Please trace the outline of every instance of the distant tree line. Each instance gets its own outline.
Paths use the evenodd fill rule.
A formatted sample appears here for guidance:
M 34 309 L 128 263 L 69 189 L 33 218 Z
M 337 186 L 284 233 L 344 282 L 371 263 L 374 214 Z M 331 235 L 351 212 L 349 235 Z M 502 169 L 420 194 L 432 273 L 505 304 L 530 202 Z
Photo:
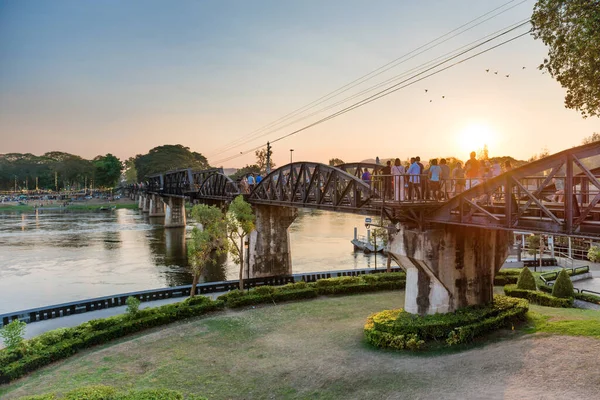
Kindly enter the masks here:
M 86 160 L 79 156 L 63 152 L 53 151 L 39 156 L 28 153 L 23 154 L 17 153 L 0 154 L 0 190 L 42 190 L 78 190 L 86 187 L 105 188 L 114 187 L 119 181 L 123 166 L 120 160 L 111 154 L 100 155 L 91 160 Z

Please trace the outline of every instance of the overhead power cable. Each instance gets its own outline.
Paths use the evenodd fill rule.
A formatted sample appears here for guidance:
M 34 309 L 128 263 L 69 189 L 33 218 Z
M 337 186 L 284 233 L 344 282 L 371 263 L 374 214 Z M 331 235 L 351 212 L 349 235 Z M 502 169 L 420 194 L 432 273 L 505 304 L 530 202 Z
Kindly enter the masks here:
M 294 131 L 270 141 L 271 144 L 275 143 L 289 137 L 297 134 L 315 126 L 379 99 L 444 71 L 513 41 L 530 33 L 530 29 L 528 31 L 520 34 L 495 45 L 428 74 L 414 80 L 413 79 L 452 60 L 511 31 L 505 32 L 485 42 L 475 46 L 432 67 L 403 81 L 351 105 L 330 115 Z M 228 161 L 261 148 L 264 144 L 252 148 L 230 157 L 213 162 L 217 164 Z M 510 30 L 517 29 L 521 25 Z
M 250 139 L 251 136 L 273 127 L 292 118 L 305 111 L 325 102 L 330 99 L 335 97 L 413 58 L 442 44 L 453 38 L 490 20 L 526 2 L 528 0 L 523 0 L 518 3 L 495 14 L 488 18 L 453 35 L 452 34 L 497 11 L 516 1 L 517 0 L 511 0 L 503 4 L 454 29 L 423 45 L 418 47 L 411 51 L 362 76 L 308 104 L 295 110 L 264 126 L 229 142 L 225 145 L 215 150 L 209 157 L 217 155 L 244 144 L 255 139 Z M 434 43 L 446 37 L 446 39 L 434 45 Z M 240 144 L 238 141 L 244 141 Z M 422 49 L 424 50 L 417 52 Z
M 260 134 L 254 137 L 245 140 L 241 142 L 233 148 L 242 146 L 246 144 L 266 136 L 302 121 L 308 118 L 328 110 L 345 103 L 362 95 L 366 94 L 409 75 L 422 70 L 437 62 L 439 60 L 451 55 L 458 53 L 465 48 L 477 43 L 484 41 L 484 40 L 508 29 L 519 27 L 526 23 L 528 23 L 529 19 L 525 19 L 494 32 L 484 37 L 469 43 L 429 61 L 379 83 L 334 103 L 326 106 L 318 110 L 287 123 L 286 124 Z

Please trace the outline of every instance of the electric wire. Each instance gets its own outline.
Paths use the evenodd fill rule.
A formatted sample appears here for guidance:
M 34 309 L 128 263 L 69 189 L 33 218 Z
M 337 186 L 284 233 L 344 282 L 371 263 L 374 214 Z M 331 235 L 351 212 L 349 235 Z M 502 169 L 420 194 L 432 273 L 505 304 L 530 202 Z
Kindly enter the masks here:
M 474 44 L 482 41 L 500 32 L 513 28 L 522 26 L 530 21 L 528 19 L 524 19 L 483 37 L 442 55 L 434 59 L 422 64 L 370 87 L 343 99 L 337 102 L 326 106 L 310 114 L 305 115 L 284 125 L 273 129 L 251 138 L 248 138 L 232 148 L 240 147 L 250 142 L 254 141 L 302 121 L 313 116 L 321 113 L 372 91 L 382 87 L 389 83 L 396 81 L 408 75 L 426 68 L 440 59 L 459 52 L 463 49 Z
M 407 82 L 422 74 L 440 66 L 451 60 L 456 58 L 494 39 L 507 33 L 503 33 L 460 54 L 438 64 L 410 78 L 381 91 L 349 106 L 317 121 L 270 141 L 271 143 L 275 143 L 289 137 L 297 134 L 322 123 L 370 103 L 388 95 L 398 91 L 446 70 L 513 41 L 530 33 L 531 29 L 500 43 L 474 54 L 417 79 L 410 82 Z M 216 164 L 232 160 L 242 155 L 244 155 L 261 148 L 264 144 L 252 148 L 235 155 L 213 162 Z
M 302 107 L 295 110 L 266 125 L 251 132 L 244 137 L 240 137 L 217 149 L 208 156 L 214 156 L 240 146 L 248 142 L 248 137 L 277 125 L 297 115 L 345 92 L 411 59 L 444 43 L 451 39 L 488 21 L 524 3 L 529 0 L 523 0 L 500 12 L 480 22 L 449 37 L 442 41 L 415 54 L 414 53 L 465 27 L 470 25 L 474 22 L 491 14 L 503 8 L 517 0 L 511 0 L 503 4 L 454 29 L 435 39 L 430 41 L 370 72 L 327 94 Z M 238 143 L 241 139 L 245 143 Z M 405 58 L 412 54 L 411 58 Z

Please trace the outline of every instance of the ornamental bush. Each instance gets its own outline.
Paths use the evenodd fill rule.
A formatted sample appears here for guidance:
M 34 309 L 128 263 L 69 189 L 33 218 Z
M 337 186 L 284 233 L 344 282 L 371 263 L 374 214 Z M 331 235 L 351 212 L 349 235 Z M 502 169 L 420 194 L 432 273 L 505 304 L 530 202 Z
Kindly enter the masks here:
M 574 298 L 574 291 L 572 282 L 567 272 L 563 269 L 559 274 L 553 286 L 552 295 L 559 298 Z
M 178 391 L 166 389 L 153 389 L 139 390 L 119 391 L 109 386 L 97 385 L 78 388 L 68 392 L 61 397 L 53 393 L 40 395 L 21 397 L 20 400 L 113 400 L 207 400 L 206 397 L 202 397 L 194 394 L 184 395 Z
M 515 285 L 506 285 L 503 290 L 507 296 L 518 298 L 526 299 L 531 302 L 543 306 L 561 308 L 568 308 L 573 306 L 573 298 L 568 299 L 558 298 L 541 291 L 520 289 Z
M 517 282 L 517 288 L 524 290 L 533 290 L 533 291 L 537 290 L 535 279 L 529 268 L 526 267 L 522 269 Z
M 126 312 L 129 316 L 134 317 L 139 312 L 139 308 L 141 304 L 141 302 L 138 298 L 131 296 L 129 296 L 126 300 Z
M 502 296 L 494 296 L 494 303 L 486 306 L 473 306 L 460 309 L 453 313 L 439 314 L 421 316 L 408 313 L 402 310 L 387 310 L 371 315 L 367 320 L 364 330 L 367 341 L 377 347 L 397 349 L 420 349 L 430 344 L 445 340 L 448 345 L 466 343 L 490 331 L 513 325 L 519 321 L 524 320 L 528 309 L 528 301 Z
M 24 337 L 26 323 L 18 320 L 13 320 L 12 322 L 4 326 L 0 331 L 0 335 L 6 347 L 11 350 L 15 350 L 23 341 L 23 335 Z

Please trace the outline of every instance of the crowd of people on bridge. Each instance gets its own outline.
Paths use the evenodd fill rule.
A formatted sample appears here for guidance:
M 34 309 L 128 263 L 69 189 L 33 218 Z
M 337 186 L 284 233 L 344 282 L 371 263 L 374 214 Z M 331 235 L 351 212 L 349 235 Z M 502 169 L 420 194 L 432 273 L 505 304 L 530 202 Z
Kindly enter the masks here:
M 460 161 L 456 161 L 452 168 L 444 157 L 440 159 L 435 158 L 430 160 L 426 167 L 419 156 L 411 157 L 410 162 L 403 165 L 399 158 L 387 161 L 385 167 L 375 170 L 374 175 L 366 168 L 362 174 L 362 180 L 377 191 L 381 193 L 386 200 L 401 201 L 411 201 L 428 200 L 441 201 L 446 200 L 486 180 L 512 169 L 511 162 L 507 160 L 503 167 L 497 162 L 491 163 L 486 160 L 477 160 L 475 152 L 471 152 L 470 157 L 464 164 Z

